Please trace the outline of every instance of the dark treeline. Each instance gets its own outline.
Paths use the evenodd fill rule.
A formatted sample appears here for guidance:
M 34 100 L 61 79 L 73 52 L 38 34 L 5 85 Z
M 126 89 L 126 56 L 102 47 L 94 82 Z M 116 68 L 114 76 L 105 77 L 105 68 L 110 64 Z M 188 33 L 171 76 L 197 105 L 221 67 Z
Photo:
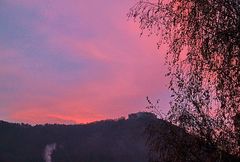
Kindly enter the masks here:
M 52 155 L 52 161 L 55 162 L 147 162 L 147 153 L 145 143 L 144 131 L 147 125 L 152 118 L 150 114 L 143 113 L 130 115 L 128 119 L 108 120 L 81 125 L 60 125 L 56 124 L 52 125 L 49 124 L 32 126 L 27 124 L 15 124 L 2 121 L 0 123 L 0 162 L 41 162 L 45 161 L 44 156 L 44 150 L 47 145 L 56 143 L 56 149 Z
M 74 162 L 147 162 L 149 157 L 154 158 L 153 161 L 166 155 L 171 162 L 178 156 L 187 159 L 194 157 L 196 161 L 212 161 L 216 155 L 216 150 L 212 149 L 209 150 L 203 143 L 195 137 L 188 134 L 182 129 L 167 122 L 156 118 L 156 116 L 150 113 L 137 113 L 135 114 L 130 114 L 128 119 L 121 118 L 116 120 L 110 120 L 100 121 L 88 124 L 80 125 L 62 125 L 56 124 L 52 125 L 48 124 L 32 126 L 27 124 L 17 124 L 0 121 L 0 162 Z M 51 160 L 45 158 L 44 152 L 47 145 L 51 145 L 56 143 L 56 148 L 52 153 Z M 148 155 L 154 153 L 147 147 L 151 145 L 154 146 L 149 148 L 159 149 L 163 154 Z M 226 154 L 223 161 L 234 161 L 234 159 Z M 157 137 L 159 142 L 155 142 Z

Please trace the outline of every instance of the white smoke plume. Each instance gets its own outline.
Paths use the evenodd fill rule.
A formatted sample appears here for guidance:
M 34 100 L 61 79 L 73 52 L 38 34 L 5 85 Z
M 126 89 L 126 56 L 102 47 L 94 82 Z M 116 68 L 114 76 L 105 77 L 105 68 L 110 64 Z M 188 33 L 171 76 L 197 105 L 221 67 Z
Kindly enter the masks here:
M 54 144 L 50 144 L 46 145 L 45 149 L 44 150 L 44 158 L 45 162 L 52 162 L 52 154 L 53 152 L 56 148 L 56 143 L 52 143 Z

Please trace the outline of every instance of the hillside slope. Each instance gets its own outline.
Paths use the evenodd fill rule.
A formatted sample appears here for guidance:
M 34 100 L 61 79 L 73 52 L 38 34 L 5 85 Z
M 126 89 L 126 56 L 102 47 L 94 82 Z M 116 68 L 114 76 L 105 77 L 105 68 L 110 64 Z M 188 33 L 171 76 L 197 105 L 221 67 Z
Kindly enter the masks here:
M 137 113 L 129 115 L 128 119 L 108 120 L 100 121 L 88 124 L 76 125 L 61 125 L 57 124 L 51 125 L 50 124 L 33 126 L 25 124 L 17 124 L 0 121 L 0 162 L 146 162 L 150 159 L 155 162 L 196 162 L 205 161 L 210 162 L 214 161 L 229 162 L 239 161 L 240 160 L 223 152 L 219 155 L 219 151 L 214 148 L 210 148 L 201 140 L 194 136 L 188 134 L 184 130 L 165 121 L 156 118 L 156 116 L 150 113 Z M 147 146 L 151 145 L 150 154 L 148 154 L 149 150 Z M 148 140 L 148 145 L 145 144 Z
M 15 124 L 2 121 L 0 123 L 0 162 L 37 162 L 50 161 L 49 153 L 45 155 L 46 148 L 56 146 L 55 151 L 51 154 L 52 162 L 147 162 L 147 150 L 145 144 L 145 138 L 144 131 L 148 123 L 155 118 L 146 113 L 131 114 L 128 119 L 109 120 L 96 122 L 83 125 L 38 125 L 34 126 L 23 124 Z

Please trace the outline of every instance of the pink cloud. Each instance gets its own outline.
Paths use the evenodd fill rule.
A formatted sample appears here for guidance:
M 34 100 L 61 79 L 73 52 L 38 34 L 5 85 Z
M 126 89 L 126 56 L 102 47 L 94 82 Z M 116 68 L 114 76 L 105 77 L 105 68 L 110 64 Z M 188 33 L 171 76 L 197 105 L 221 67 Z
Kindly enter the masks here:
M 30 69 L 21 68 L 18 72 L 15 66 L 10 66 L 6 65 L 2 66 L 0 72 L 9 74 L 11 69 L 13 74 L 19 77 L 26 86 L 23 93 L 18 95 L 18 102 L 12 103 L 8 119 L 16 121 L 21 121 L 33 123 L 58 122 L 75 123 L 82 123 L 109 118 L 116 118 L 120 116 L 125 116 L 131 112 L 145 110 L 146 103 L 145 96 L 155 97 L 162 96 L 166 98 L 167 93 L 167 80 L 164 76 L 166 70 L 163 66 L 164 60 L 164 55 L 160 55 L 156 48 L 156 44 L 157 38 L 149 38 L 143 37 L 139 38 L 139 31 L 136 26 L 131 22 L 127 21 L 126 13 L 128 9 L 133 2 L 125 1 L 111 2 L 106 0 L 98 1 L 93 0 L 89 1 L 70 1 L 66 0 L 56 1 L 38 1 L 23 0 L 10 3 L 24 7 L 27 9 L 32 9 L 40 15 L 42 19 L 29 22 L 22 22 L 26 25 L 30 26 L 35 33 L 42 38 L 47 48 L 54 49 L 55 53 L 49 55 L 56 55 L 74 61 L 84 58 L 88 60 L 87 64 L 87 68 L 83 68 L 79 78 L 84 77 L 88 78 L 87 82 L 81 82 L 80 79 L 64 85 L 55 79 L 62 73 L 56 73 L 44 72 L 44 78 L 40 75 L 32 74 Z M 92 66 L 97 64 L 103 64 L 108 68 L 104 69 L 97 69 Z M 159 53 L 164 53 L 166 49 L 162 48 Z M 91 34 L 85 33 L 87 30 Z M 1 70 L 3 66 L 6 70 Z

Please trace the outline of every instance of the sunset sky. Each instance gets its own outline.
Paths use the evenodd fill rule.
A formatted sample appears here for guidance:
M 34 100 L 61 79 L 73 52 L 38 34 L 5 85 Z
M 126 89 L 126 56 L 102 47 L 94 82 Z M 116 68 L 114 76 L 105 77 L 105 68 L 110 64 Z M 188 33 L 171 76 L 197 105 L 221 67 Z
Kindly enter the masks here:
M 165 49 L 157 50 L 156 38 L 144 36 L 140 37 L 140 31 L 138 28 L 138 24 L 128 20 L 126 15 L 130 7 L 137 2 L 134 0 L 0 0 L 0 120 L 5 120 L 13 122 L 25 122 L 33 124 L 42 123 L 84 123 L 99 120 L 121 117 L 133 112 L 144 111 L 147 104 L 146 95 L 155 100 L 159 98 L 162 109 L 168 109 L 169 93 L 167 89 L 167 78 L 165 78 L 166 68 L 164 64 Z

